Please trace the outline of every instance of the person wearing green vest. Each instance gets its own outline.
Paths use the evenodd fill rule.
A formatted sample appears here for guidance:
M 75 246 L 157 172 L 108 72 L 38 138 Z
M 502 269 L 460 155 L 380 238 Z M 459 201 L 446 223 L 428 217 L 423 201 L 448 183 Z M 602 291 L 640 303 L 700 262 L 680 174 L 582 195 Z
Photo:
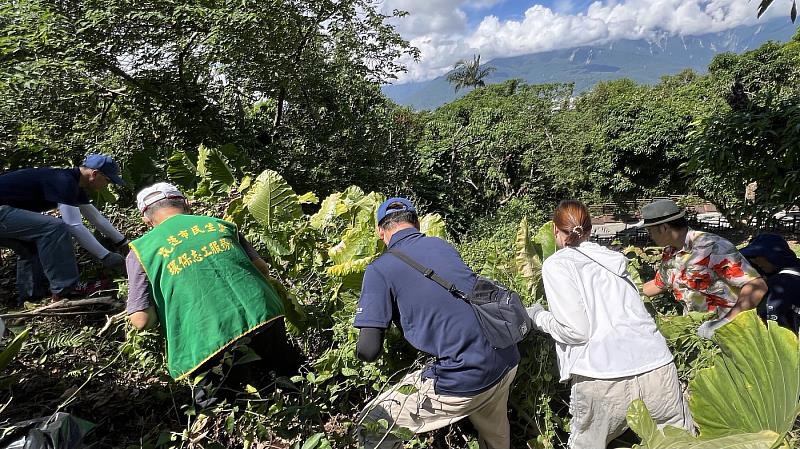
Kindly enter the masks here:
M 126 261 L 129 283 L 127 310 L 130 322 L 138 329 L 150 328 L 159 323 L 165 339 L 168 371 L 177 380 L 200 374 L 219 364 L 227 350 L 234 348 L 243 337 L 249 337 L 249 347 L 260 357 L 259 361 L 244 365 L 235 364 L 228 374 L 226 382 L 242 384 L 257 375 L 262 376 L 271 371 L 284 375 L 292 374 L 291 363 L 299 361 L 299 354 L 288 344 L 283 320 L 284 306 L 281 298 L 270 283 L 267 265 L 238 231 L 234 224 L 214 217 L 191 215 L 184 195 L 174 186 L 167 183 L 158 183 L 140 191 L 137 196 L 137 205 L 151 231 L 130 243 L 131 251 Z

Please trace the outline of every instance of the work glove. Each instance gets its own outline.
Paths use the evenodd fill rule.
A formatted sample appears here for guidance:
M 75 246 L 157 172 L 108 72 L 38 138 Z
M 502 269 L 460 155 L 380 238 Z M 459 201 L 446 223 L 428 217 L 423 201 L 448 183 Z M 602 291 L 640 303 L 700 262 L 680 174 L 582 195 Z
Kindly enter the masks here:
M 102 264 L 103 268 L 110 269 L 117 269 L 121 268 L 125 266 L 125 257 L 118 253 L 113 252 L 109 252 L 106 256 L 101 259 Z
M 539 303 L 535 303 L 530 307 L 526 308 L 527 313 L 532 322 L 534 328 L 538 330 L 542 330 L 537 326 L 536 318 L 539 314 L 544 312 L 545 310 L 542 305 L 538 304 Z
M 721 318 L 716 320 L 710 320 L 705 322 L 700 325 L 697 331 L 698 336 L 703 339 L 711 339 L 714 334 L 716 330 L 729 323 L 731 321 L 726 318 Z

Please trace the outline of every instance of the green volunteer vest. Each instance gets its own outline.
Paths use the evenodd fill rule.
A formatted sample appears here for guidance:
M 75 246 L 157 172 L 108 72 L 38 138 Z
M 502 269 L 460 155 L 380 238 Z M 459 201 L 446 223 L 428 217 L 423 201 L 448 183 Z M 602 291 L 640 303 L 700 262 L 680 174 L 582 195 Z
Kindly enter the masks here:
M 283 305 L 276 292 L 250 260 L 239 243 L 235 224 L 211 217 L 188 215 L 175 215 L 160 224 L 130 245 L 144 268 L 152 287 L 153 299 L 165 337 L 168 369 L 172 377 L 179 380 L 187 376 L 204 362 L 225 349 L 242 336 L 258 329 L 270 321 L 283 315 Z

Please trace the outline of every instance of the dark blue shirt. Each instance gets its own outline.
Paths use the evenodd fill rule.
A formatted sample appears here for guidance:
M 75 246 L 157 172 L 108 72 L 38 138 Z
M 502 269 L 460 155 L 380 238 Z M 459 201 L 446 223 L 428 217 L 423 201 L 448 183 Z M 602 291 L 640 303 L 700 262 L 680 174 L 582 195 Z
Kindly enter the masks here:
M 794 273 L 800 273 L 800 264 L 783 268 L 781 270 L 791 270 L 793 273 L 783 273 L 779 272 L 771 275 L 767 278 L 768 292 L 766 298 L 766 310 L 763 310 L 762 316 L 768 319 L 776 321 L 780 326 L 788 328 L 797 334 L 800 327 L 800 277 Z
M 369 327 L 387 329 L 395 318 L 406 339 L 417 349 L 435 357 L 433 365 L 424 372 L 424 377 L 433 379 L 436 394 L 471 396 L 489 388 L 520 361 L 516 345 L 501 350 L 493 349 L 483 335 L 474 313 L 469 305 L 391 254 L 384 254 L 367 267 L 354 323 L 357 328 Z M 400 250 L 421 264 L 427 266 L 465 292 L 472 291 L 477 277 L 464 263 L 455 248 L 439 238 L 425 236 L 413 228 L 400 230 L 393 235 L 388 247 Z
M 77 207 L 90 202 L 86 193 L 79 185 L 80 172 L 78 168 L 67 169 L 47 168 L 32 168 L 30 169 L 23 169 L 0 175 L 0 205 L 6 205 L 35 212 L 42 212 L 55 209 L 59 203 Z

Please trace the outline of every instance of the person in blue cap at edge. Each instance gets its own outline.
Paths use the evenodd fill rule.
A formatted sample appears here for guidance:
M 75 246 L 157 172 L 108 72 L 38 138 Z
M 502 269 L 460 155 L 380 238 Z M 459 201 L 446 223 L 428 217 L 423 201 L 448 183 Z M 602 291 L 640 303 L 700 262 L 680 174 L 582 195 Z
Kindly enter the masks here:
M 84 296 L 88 293 L 87 286 L 79 283 L 79 273 L 71 237 L 75 237 L 82 247 L 102 262 L 103 268 L 120 269 L 125 266 L 125 258 L 117 252 L 113 252 L 103 246 L 83 224 L 82 217 L 86 218 L 92 225 L 112 242 L 115 250 L 127 246 L 128 240 L 90 202 L 88 194 L 100 190 L 110 183 L 123 184 L 118 165 L 110 156 L 99 154 L 89 154 L 78 168 L 53 168 L 49 167 L 21 169 L 0 175 L 0 246 L 13 250 L 17 256 L 17 286 L 19 302 L 40 299 L 46 296 L 48 282 L 52 300 Z M 41 213 L 58 208 L 62 219 Z
M 433 360 L 420 369 L 413 370 L 388 390 L 370 402 L 359 417 L 357 430 L 359 439 L 366 449 L 379 448 L 402 448 L 402 441 L 386 429 L 376 431 L 369 424 L 384 419 L 388 422 L 388 429 L 406 428 L 417 434 L 437 429 L 468 417 L 478 432 L 480 448 L 510 449 L 510 429 L 507 413 L 507 404 L 509 388 L 515 376 L 520 356 L 516 344 L 504 349 L 494 349 L 484 336 L 474 313 L 469 305 L 391 254 L 384 254 L 367 267 L 353 326 L 360 329 L 356 351 L 360 359 L 370 362 L 377 358 L 383 346 L 384 333 L 393 321 L 400 329 L 405 339 L 418 350 L 431 356 Z M 455 248 L 443 240 L 420 233 L 418 216 L 414 205 L 406 198 L 390 198 L 381 204 L 377 210 L 376 233 L 389 249 L 399 250 L 455 285 L 460 291 L 471 292 L 476 282 L 476 275 L 462 260 Z M 413 384 L 414 392 L 400 387 Z
M 788 243 L 780 235 L 768 233 L 756 235 L 749 244 L 739 251 L 766 278 L 768 289 L 767 296 L 758 309 L 759 315 L 766 319 L 776 321 L 779 325 L 791 329 L 796 335 L 800 326 L 800 259 L 790 248 Z

